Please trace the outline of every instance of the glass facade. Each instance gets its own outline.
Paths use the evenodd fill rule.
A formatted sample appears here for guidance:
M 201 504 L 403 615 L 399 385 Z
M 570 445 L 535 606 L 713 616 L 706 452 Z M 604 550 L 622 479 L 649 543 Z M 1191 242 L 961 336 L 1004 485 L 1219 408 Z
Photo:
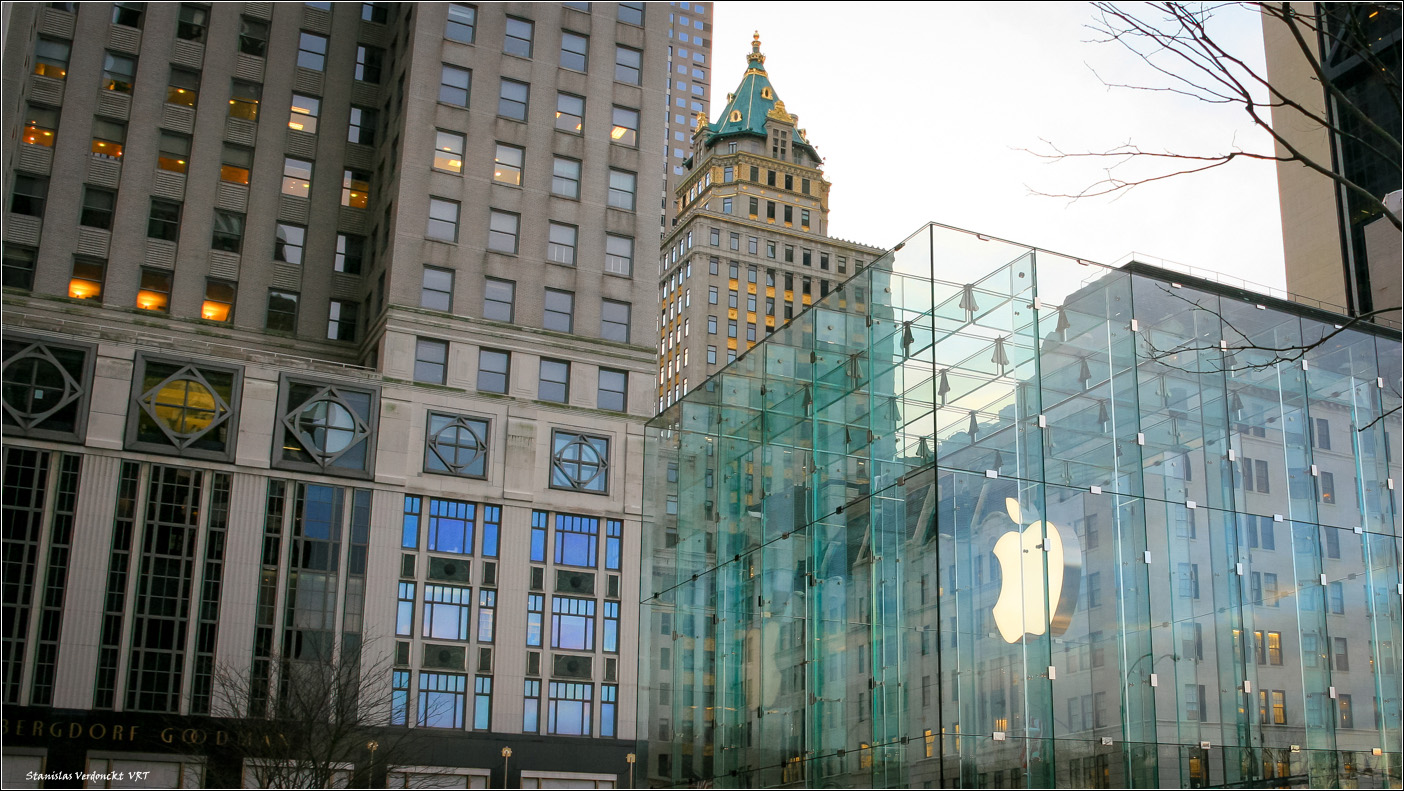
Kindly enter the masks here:
M 657 417 L 648 429 L 640 661 L 641 774 L 653 785 L 923 787 L 1191 787 L 1231 785 L 1400 786 L 1400 341 L 1393 333 L 1139 264 L 1116 269 L 931 224 L 848 281 Z

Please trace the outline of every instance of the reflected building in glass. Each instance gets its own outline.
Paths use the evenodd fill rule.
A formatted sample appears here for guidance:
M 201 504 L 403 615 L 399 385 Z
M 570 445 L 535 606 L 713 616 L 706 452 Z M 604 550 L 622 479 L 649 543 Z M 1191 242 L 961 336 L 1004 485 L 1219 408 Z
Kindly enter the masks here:
M 1275 786 L 1400 787 L 1400 335 L 1386 328 L 1349 326 L 1339 316 L 1137 263 L 1117 269 L 930 224 L 658 415 L 647 434 L 640 667 L 641 762 L 650 785 L 858 787 L 1144 787 Z

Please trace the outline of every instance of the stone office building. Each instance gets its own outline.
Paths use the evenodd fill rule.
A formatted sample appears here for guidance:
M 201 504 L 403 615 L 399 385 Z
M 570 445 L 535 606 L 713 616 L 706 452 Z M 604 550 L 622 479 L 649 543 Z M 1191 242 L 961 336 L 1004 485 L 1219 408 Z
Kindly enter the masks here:
M 4 785 L 25 786 L 27 772 L 154 771 L 152 783 L 223 785 L 266 782 L 257 757 L 230 748 L 240 729 L 219 717 L 246 706 L 270 708 L 334 668 L 361 668 L 363 701 L 388 700 L 378 744 L 406 741 L 414 750 L 336 756 L 336 782 L 611 786 L 627 773 L 635 741 L 635 613 L 643 420 L 653 413 L 653 277 L 634 262 L 651 254 L 658 220 L 647 202 L 665 180 L 658 154 L 668 53 L 666 8 L 636 3 L 120 3 L 8 4 L 4 60 L 7 213 L 4 228 Z

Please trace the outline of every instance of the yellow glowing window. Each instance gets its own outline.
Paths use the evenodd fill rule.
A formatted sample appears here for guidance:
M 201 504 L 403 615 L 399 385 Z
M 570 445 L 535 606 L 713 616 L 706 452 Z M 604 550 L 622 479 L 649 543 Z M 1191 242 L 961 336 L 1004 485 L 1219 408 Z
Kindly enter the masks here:
M 221 166 L 220 177 L 222 181 L 244 185 L 248 185 L 250 180 L 250 174 L 249 169 L 233 165 L 226 164 Z
M 98 158 L 118 161 L 122 158 L 124 147 L 123 143 L 112 141 L 93 138 L 91 149 L 93 155 Z
M 194 90 L 173 86 L 168 86 L 167 103 L 193 108 L 196 104 L 197 94 Z
M 924 755 L 927 759 L 933 757 L 934 749 L 935 737 L 931 729 L 924 729 Z
M 189 138 L 184 136 L 162 131 L 160 137 L 157 163 L 158 169 L 180 173 L 185 173 L 187 169 L 190 144 Z
M 294 130 L 313 134 L 317 132 L 317 121 L 320 109 L 320 100 L 316 98 L 294 94 L 293 93 L 289 128 Z
M 26 144 L 50 147 L 54 146 L 55 130 L 57 123 L 57 110 L 46 108 L 30 107 L 26 121 L 25 132 L 23 140 Z
M 114 54 L 109 52 L 106 56 L 101 84 L 103 89 L 116 92 L 129 94 L 132 92 L 135 69 L 135 61 L 131 58 Z
M 201 317 L 207 320 L 221 322 L 228 322 L 231 316 L 235 293 L 235 288 L 232 283 L 210 280 L 207 284 L 206 295 L 201 312 Z
M 171 288 L 171 273 L 164 271 L 147 269 L 143 269 L 141 275 L 141 286 L 138 292 L 136 302 L 138 308 L 146 310 L 164 313 L 169 312 L 169 296 Z
M 348 169 L 344 171 L 341 205 L 356 208 L 364 209 L 368 206 L 369 174 L 359 171 Z
M 105 262 L 95 260 L 75 259 L 73 273 L 69 287 L 69 297 L 77 299 L 95 299 L 100 300 L 102 296 Z
M 232 84 L 232 91 L 229 103 L 228 116 L 245 120 L 256 121 L 258 117 L 259 104 L 261 99 L 261 86 L 257 84 L 235 80 Z
M 436 169 L 461 174 L 464 146 L 464 135 L 450 132 L 438 131 L 437 135 L 433 166 Z
M 66 42 L 41 38 L 36 41 L 34 73 L 40 76 L 61 80 L 65 79 L 71 46 Z

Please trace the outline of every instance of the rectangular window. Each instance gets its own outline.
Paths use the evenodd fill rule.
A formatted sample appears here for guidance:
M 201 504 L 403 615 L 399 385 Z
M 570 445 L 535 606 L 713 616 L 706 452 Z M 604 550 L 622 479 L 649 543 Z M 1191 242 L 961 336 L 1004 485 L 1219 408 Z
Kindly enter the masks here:
M 101 87 L 105 90 L 128 94 L 132 93 L 136 63 L 133 58 L 110 52 L 106 52 L 105 56 Z
M 476 6 L 458 3 L 451 3 L 448 7 L 448 12 L 444 37 L 450 40 L 467 44 L 474 44 L 476 23 Z
M 708 334 L 717 334 L 717 316 L 708 316 Z
M 632 260 L 634 249 L 634 242 L 633 238 L 611 235 L 607 235 L 606 242 L 605 273 L 626 276 L 632 275 Z
M 636 175 L 626 171 L 611 169 L 610 174 L 608 197 L 608 205 L 613 207 L 631 211 L 635 210 Z
M 1333 669 L 1337 671 L 1349 671 L 1350 667 L 1348 651 L 1348 638 L 1338 637 L 1332 638 L 1334 650 L 1333 653 Z
M 459 213 L 459 206 L 457 202 L 439 198 L 430 197 L 428 224 L 426 231 L 426 238 L 449 242 L 456 242 L 457 236 Z
M 268 38 L 268 22 L 244 16 L 240 18 L 240 28 L 238 48 L 241 53 L 257 57 L 265 57 Z
M 288 333 L 295 333 L 296 329 L 299 297 L 298 293 L 270 289 L 268 297 L 265 328 L 269 330 Z
M 614 142 L 627 147 L 637 147 L 637 141 L 639 121 L 639 114 L 637 110 L 614 106 L 613 108 L 611 138 Z
M 643 26 L 644 10 L 644 2 L 621 2 L 618 7 L 617 16 L 619 21 L 629 24 Z
M 492 676 L 476 676 L 475 681 L 473 729 L 478 730 L 489 730 L 491 726 L 491 706 Z
M 174 242 L 178 240 L 182 204 L 164 200 L 153 197 L 149 211 L 147 235 L 151 238 Z
M 316 71 L 324 71 L 328 40 L 325 36 L 302 31 L 300 35 L 297 59 L 297 66 Z
M 479 591 L 477 630 L 477 640 L 481 643 L 493 643 L 495 635 L 495 603 L 496 591 L 483 589 Z
M 139 309 L 163 313 L 169 313 L 169 300 L 171 288 L 172 275 L 171 271 L 144 267 L 141 269 L 140 288 L 137 295 L 136 305 Z
M 93 122 L 93 135 L 91 145 L 91 151 L 94 158 L 106 160 L 120 161 L 123 155 L 126 133 L 126 124 L 95 118 Z
M 226 281 L 207 279 L 205 298 L 201 310 L 201 318 L 211 321 L 222 322 L 229 322 L 232 317 L 232 311 L 236 289 L 235 284 Z
M 432 267 L 425 267 L 423 272 L 420 305 L 424 308 L 440 311 L 452 311 L 452 295 L 454 280 L 454 271 Z
M 337 243 L 334 261 L 334 271 L 360 275 L 362 270 L 365 241 L 364 237 L 349 234 L 339 233 L 337 237 Z
M 642 55 L 641 51 L 621 45 L 616 45 L 616 54 L 615 81 L 631 85 L 641 85 Z
M 539 400 L 563 403 L 568 402 L 569 384 L 569 373 L 570 363 L 563 361 L 544 359 L 540 360 L 538 396 Z
M 348 142 L 364 145 L 374 145 L 378 117 L 376 110 L 352 105 L 350 109 L 348 131 Z
M 529 86 L 525 83 L 503 78 L 500 84 L 498 111 L 500 116 L 515 120 L 526 121 L 529 93 Z
M 506 20 L 506 30 L 503 49 L 503 53 L 524 58 L 532 58 L 532 52 L 534 29 L 534 22 L 508 16 Z
M 465 555 L 472 554 L 476 511 L 476 504 L 460 501 L 434 498 L 429 500 L 428 538 L 427 547 L 430 551 Z M 462 588 L 462 593 L 460 602 L 465 608 L 461 615 L 462 621 L 461 632 L 463 636 L 449 639 L 468 639 L 467 627 L 469 598 L 468 589 Z M 434 636 L 428 634 L 429 620 L 426 610 L 426 636 Z
M 583 134 L 583 118 L 585 107 L 585 99 L 575 95 L 564 93 L 558 93 L 555 124 L 557 130 L 575 134 Z
M 503 394 L 507 392 L 510 356 L 508 352 L 480 349 L 479 356 L 477 387 L 478 391 Z
M 245 215 L 215 210 L 211 245 L 212 249 L 236 253 L 241 252 Z
M 344 300 L 331 300 L 329 308 L 329 316 L 327 338 L 331 340 L 353 342 L 357 339 L 359 306 L 357 302 Z
M 609 441 L 607 437 L 592 436 L 557 430 L 552 432 L 552 453 L 550 485 L 554 488 L 569 489 L 603 494 L 608 491 Z M 570 517 L 558 516 L 556 529 L 562 530 L 563 521 L 573 520 L 578 532 L 585 529 L 584 517 Z M 590 566 L 594 565 L 595 520 L 588 520 L 590 535 Z M 558 534 L 557 563 L 561 562 L 562 540 Z M 570 565 L 584 565 L 579 562 Z
M 423 727 L 462 729 L 464 725 L 464 712 L 466 700 L 466 676 L 453 674 L 421 672 L 420 677 L 417 718 L 418 726 Z
M 597 405 L 599 409 L 621 412 L 626 411 L 627 400 L 627 372 L 623 371 L 601 368 L 599 374 L 597 396 Z
M 573 331 L 573 307 L 574 293 L 547 288 L 545 292 L 543 323 L 543 328 L 560 332 L 568 333 Z
M 471 71 L 444 64 L 442 68 L 439 101 L 448 104 L 464 108 L 468 107 L 471 82 Z
M 515 283 L 510 281 L 488 278 L 485 280 L 483 318 L 496 321 L 507 322 L 512 322 L 514 317 L 514 301 Z
M 578 229 L 574 226 L 550 222 L 548 228 L 548 261 L 569 266 L 575 266 Z
M 524 682 L 523 725 L 521 730 L 525 733 L 537 733 L 539 729 L 539 714 L 541 694 L 541 680 L 527 679 Z
M 706 346 L 706 361 L 708 365 L 716 364 L 717 360 L 717 350 L 715 346 Z
M 1324 503 L 1332 503 L 1336 502 L 1335 496 L 1334 475 L 1332 472 L 1322 471 L 1319 474 L 1319 484 L 1318 488 L 1320 501 Z
M 465 136 L 459 133 L 437 130 L 433 164 L 433 169 L 457 174 L 462 172 L 465 141 Z
M 290 130 L 300 131 L 312 134 L 317 132 L 317 121 L 320 110 L 320 99 L 294 93 L 292 97 L 289 125 Z
M 78 299 L 93 299 L 101 301 L 105 277 L 105 270 L 106 260 L 74 257 L 73 272 L 69 286 L 68 297 Z
M 412 636 L 413 630 L 415 595 L 416 582 L 399 582 L 398 589 L 397 608 L 395 634 L 399 636 Z
M 305 198 L 309 196 L 313 167 L 312 162 L 289 157 L 285 157 L 281 194 Z M 243 175 L 247 179 L 247 170 Z
M 601 316 L 601 327 L 600 336 L 604 339 L 625 343 L 629 341 L 631 307 L 629 303 L 620 302 L 606 299 L 602 301 Z
M 588 651 L 594 650 L 596 601 L 592 599 L 580 599 L 554 595 L 552 599 L 552 636 L 551 647 L 557 649 Z
M 366 172 L 354 169 L 344 169 L 341 197 L 341 205 L 352 208 L 365 209 L 368 205 L 368 197 L 370 174 Z
M 180 135 L 161 130 L 159 134 L 157 165 L 158 169 L 180 173 L 185 173 L 187 169 L 190 146 L 190 140 L 188 136 Z M 243 183 L 247 184 L 247 173 Z
M 547 732 L 551 734 L 574 736 L 590 736 L 593 712 L 592 703 L 593 685 L 589 683 L 570 683 L 549 681 L 548 714 Z
M 581 162 L 560 157 L 555 157 L 553 167 L 552 193 L 559 196 L 575 199 L 579 198 L 580 190 Z
M 253 156 L 253 149 L 227 143 L 223 144 L 220 174 L 220 181 L 247 186 L 249 182 Z M 305 163 L 307 167 L 305 178 L 289 183 L 289 178 L 285 176 L 283 190 L 285 194 L 298 194 L 287 190 L 294 189 L 300 183 L 305 190 L 311 173 L 311 163 Z M 300 160 L 289 160 L 296 163 Z M 285 174 L 288 172 L 285 165 Z
M 544 596 L 537 594 L 529 594 L 527 607 L 528 615 L 527 624 L 526 645 L 536 647 L 541 646 L 543 623 L 543 606 Z
M 414 381 L 435 384 L 445 384 L 448 349 L 448 342 L 439 340 L 419 338 L 416 342 L 416 348 L 414 368 Z
M 45 177 L 16 173 L 10 207 L 12 213 L 36 217 L 43 217 L 45 209 L 49 179 Z
M 357 50 L 354 78 L 359 81 L 377 84 L 381 82 L 384 57 L 384 51 L 376 47 L 362 45 L 358 45 Z
M 524 150 L 519 147 L 498 143 L 496 147 L 493 176 L 494 182 L 517 186 L 521 185 L 524 156 Z
M 167 91 L 166 102 L 174 105 L 192 108 L 196 105 L 201 76 L 199 72 L 172 67 L 170 74 Z
M 229 101 L 228 117 L 251 121 L 257 121 L 261 96 L 261 84 L 239 80 L 231 80 L 231 97 Z
M 510 254 L 516 254 L 518 241 L 519 218 L 517 214 L 493 209 L 490 214 L 490 223 L 487 248 L 492 251 Z
M 588 56 L 588 36 L 567 31 L 563 31 L 560 58 L 560 67 L 581 72 L 586 71 Z
M 41 38 L 36 41 L 34 70 L 33 74 L 63 81 L 66 77 L 71 49 L 71 45 L 65 41 Z

